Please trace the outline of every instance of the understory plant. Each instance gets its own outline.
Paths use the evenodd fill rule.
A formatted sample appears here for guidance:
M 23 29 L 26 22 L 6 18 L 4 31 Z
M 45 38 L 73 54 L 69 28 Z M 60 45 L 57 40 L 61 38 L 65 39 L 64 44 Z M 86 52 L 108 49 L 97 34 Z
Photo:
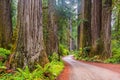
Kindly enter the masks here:
M 108 58 L 110 59 L 105 60 L 105 63 L 120 63 L 120 42 L 116 40 L 112 40 L 112 57 Z
M 54 54 L 55 55 L 51 56 L 52 60 L 51 62 L 47 64 L 43 67 L 42 67 L 38 64 L 37 66 L 36 64 L 36 69 L 35 70 L 31 72 L 28 67 L 27 65 L 26 68 L 24 70 L 19 68 L 16 69 L 18 70 L 14 73 L 10 73 L 8 74 L 4 73 L 1 75 L 0 76 L 0 80 L 55 80 L 58 75 L 59 75 L 62 70 L 63 70 L 64 66 L 63 62 L 61 61 L 55 60 L 57 59 L 56 56 L 58 55 Z
M 6 61 L 11 52 L 9 52 L 11 51 L 3 48 L 0 48 L 0 73 L 4 72 L 5 68 L 6 70 L 5 63 Z

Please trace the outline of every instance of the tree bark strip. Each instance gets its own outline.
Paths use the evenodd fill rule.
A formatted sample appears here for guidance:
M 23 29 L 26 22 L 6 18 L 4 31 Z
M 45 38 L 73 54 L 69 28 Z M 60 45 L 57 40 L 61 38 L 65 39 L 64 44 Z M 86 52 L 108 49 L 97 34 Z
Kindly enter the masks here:
M 92 13 L 91 26 L 92 42 L 92 46 L 91 55 L 101 54 L 99 53 L 101 53 L 100 49 L 101 50 L 100 44 L 102 43 L 100 43 L 101 37 L 101 25 L 102 27 L 101 23 L 102 9 L 102 0 L 93 0 L 92 5 Z
M 103 43 L 103 49 L 101 54 L 103 54 L 101 55 L 105 57 L 103 58 L 107 58 L 111 56 L 112 56 L 111 49 L 111 22 L 112 8 L 112 0 L 104 0 L 102 7 L 102 22 L 101 35 L 101 39 Z
M 9 49 L 12 47 L 10 46 L 12 39 L 12 22 L 11 15 L 10 11 L 11 13 L 10 4 L 10 0 L 0 0 L 0 47 L 7 48 L 5 49 Z
M 58 50 L 58 37 L 57 32 L 58 34 L 57 22 L 55 8 L 55 2 L 57 1 L 53 0 L 48 0 L 48 7 L 49 5 L 48 10 L 48 25 L 47 30 L 48 34 L 47 32 L 46 46 L 46 50 L 48 55 L 52 55 L 55 51 L 57 54 Z
M 80 48 L 82 48 L 82 49 L 86 47 L 90 47 L 91 45 L 91 0 L 82 0 L 82 4 L 81 13 L 81 18 L 83 21 L 80 26 Z

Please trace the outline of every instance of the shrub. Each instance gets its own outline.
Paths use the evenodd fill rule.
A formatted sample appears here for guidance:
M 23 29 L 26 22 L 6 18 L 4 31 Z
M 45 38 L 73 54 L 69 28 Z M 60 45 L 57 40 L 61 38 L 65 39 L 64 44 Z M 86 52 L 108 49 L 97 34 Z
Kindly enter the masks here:
M 105 59 L 105 63 L 120 63 L 120 43 L 116 40 L 112 40 L 112 55 L 113 53 L 112 57 L 106 60 Z
M 7 57 L 10 53 L 10 50 L 7 50 L 3 48 L 0 48 L 0 57 L 4 57 L 2 58 L 7 59 Z
M 17 70 L 15 74 L 2 74 L 2 76 L 0 76 L 0 80 L 55 80 L 55 78 L 59 75 L 63 68 L 64 67 L 63 62 L 53 61 L 52 62 L 47 64 L 43 67 L 42 67 L 39 65 L 37 65 L 35 70 L 32 72 L 31 73 L 29 69 L 27 65 L 26 68 L 23 70 L 19 68 L 18 67 L 18 72 Z
M 49 60 L 52 61 L 58 61 L 59 57 L 57 52 L 56 54 L 55 51 L 50 57 L 49 55 Z
M 59 46 L 59 50 L 62 56 L 65 56 L 69 54 L 69 51 L 64 45 L 60 44 Z

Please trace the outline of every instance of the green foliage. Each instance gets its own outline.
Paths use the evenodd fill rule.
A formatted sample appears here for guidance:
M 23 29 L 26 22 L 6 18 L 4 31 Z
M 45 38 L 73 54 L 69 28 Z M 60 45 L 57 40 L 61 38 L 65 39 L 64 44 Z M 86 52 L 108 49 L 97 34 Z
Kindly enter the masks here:
M 52 62 L 47 64 L 43 67 L 42 67 L 39 65 L 37 65 L 35 70 L 31 72 L 30 71 L 27 65 L 26 68 L 23 70 L 19 68 L 18 67 L 18 71 L 14 74 L 2 74 L 4 75 L 0 76 L 0 80 L 55 80 L 55 79 L 60 73 L 63 69 L 64 65 L 63 66 L 63 62 L 53 61 Z
M 13 28 L 17 27 L 16 26 L 17 20 L 17 4 L 18 0 L 11 0 L 11 9 L 12 21 Z
M 89 57 L 89 52 L 88 54 L 90 47 L 85 47 L 84 49 L 80 48 L 80 50 L 76 51 L 72 51 L 72 54 L 74 54 L 75 59 L 79 60 L 88 61 L 99 62 L 103 62 L 100 60 L 100 56 L 98 55 L 92 56 L 94 57 Z
M 0 48 L 0 73 L 5 72 L 3 71 L 7 68 L 4 66 L 7 58 L 10 53 L 11 53 L 10 50 L 7 50 L 3 48 Z
M 80 50 L 72 51 L 73 56 L 74 54 L 75 59 L 79 60 L 83 60 L 87 61 L 88 60 L 88 56 L 87 58 L 86 53 L 83 53 L 83 49 L 82 48 L 78 49 Z
M 81 49 L 79 50 L 72 51 L 70 52 L 74 55 L 75 59 L 79 60 L 81 56 L 82 50 Z
M 80 52 L 75 55 L 76 59 L 84 59 L 88 57 L 89 57 L 90 47 L 86 47 L 82 49 L 81 47 L 79 51 L 77 52 Z
M 49 70 L 55 78 L 56 77 L 57 77 L 63 69 L 64 67 L 64 66 L 63 62 L 60 62 L 56 61 L 58 62 L 52 61 L 51 64 L 51 68 L 50 66 Z
M 0 48 L 0 57 L 4 57 L 2 58 L 7 59 L 7 56 L 11 53 L 10 50 L 7 50 L 3 48 Z
M 60 52 L 62 56 L 65 56 L 69 54 L 69 51 L 64 45 L 60 44 L 59 47 Z
M 51 55 L 53 56 L 49 56 L 49 60 L 52 61 L 58 61 L 59 59 L 58 53 L 55 52 Z
M 23 70 L 19 68 L 18 69 L 18 73 L 17 73 L 19 76 L 17 78 L 21 79 L 19 78 L 26 80 L 34 80 L 38 79 L 42 80 L 41 77 L 42 79 L 41 73 L 40 75 L 41 71 L 37 71 L 37 69 L 32 72 L 31 73 L 28 67 L 29 66 L 25 66 L 27 67 Z
M 120 45 L 119 41 L 116 40 L 112 40 L 112 52 L 113 56 L 110 58 L 106 60 L 105 59 L 105 63 L 120 63 Z

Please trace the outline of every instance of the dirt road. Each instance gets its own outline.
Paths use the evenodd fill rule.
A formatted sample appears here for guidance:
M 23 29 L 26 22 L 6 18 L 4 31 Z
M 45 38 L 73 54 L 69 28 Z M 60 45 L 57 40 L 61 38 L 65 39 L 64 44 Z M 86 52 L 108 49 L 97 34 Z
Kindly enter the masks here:
M 92 65 L 77 61 L 72 58 L 72 56 L 69 56 L 65 57 L 62 59 L 70 65 L 70 71 L 69 80 L 120 80 L 120 74 L 116 72 L 114 72 L 110 70 L 103 68 Z

